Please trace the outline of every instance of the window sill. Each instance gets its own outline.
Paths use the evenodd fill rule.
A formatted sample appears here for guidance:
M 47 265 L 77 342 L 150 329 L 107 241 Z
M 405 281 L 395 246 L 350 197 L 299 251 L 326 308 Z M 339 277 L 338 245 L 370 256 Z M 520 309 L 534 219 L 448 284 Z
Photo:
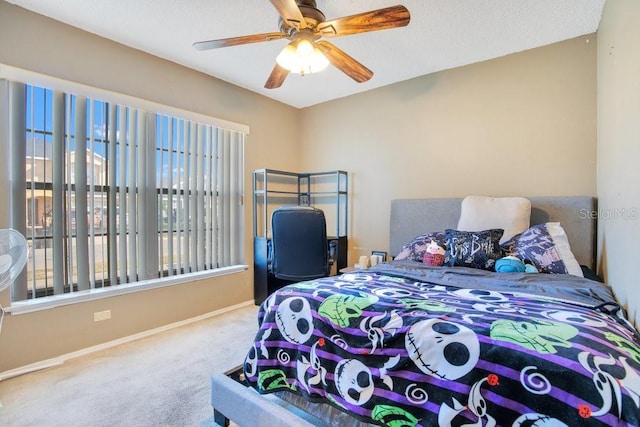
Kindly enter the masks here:
M 10 307 L 4 309 L 5 311 L 14 315 L 22 314 L 90 301 L 122 295 L 179 284 L 202 280 L 220 276 L 242 272 L 248 270 L 248 266 L 243 264 L 211 270 L 160 278 L 128 284 L 123 284 L 112 287 L 101 288 L 58 295 L 16 302 L 12 302 Z

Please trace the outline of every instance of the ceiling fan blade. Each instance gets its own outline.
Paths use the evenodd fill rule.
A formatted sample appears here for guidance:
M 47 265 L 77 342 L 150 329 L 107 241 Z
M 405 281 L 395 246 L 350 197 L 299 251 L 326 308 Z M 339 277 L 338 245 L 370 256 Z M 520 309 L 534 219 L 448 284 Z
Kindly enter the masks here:
M 316 42 L 316 45 L 320 51 L 324 54 L 330 63 L 357 82 L 360 83 L 367 81 L 373 76 L 373 72 L 337 47 L 329 42 L 324 41 Z
M 401 5 L 398 5 L 390 7 L 322 22 L 316 28 L 316 32 L 325 37 L 345 36 L 364 32 L 368 32 L 406 26 L 410 20 L 410 14 L 407 8 Z
M 272 89 L 277 88 L 281 86 L 288 75 L 290 71 L 282 67 L 276 63 L 271 73 L 266 82 L 264 87 L 267 89 Z
M 199 51 L 226 47 L 247 44 L 269 41 L 276 40 L 287 37 L 287 35 L 280 32 L 272 32 L 270 33 L 266 33 L 220 39 L 214 40 L 196 42 L 192 45 Z
M 307 27 L 306 22 L 295 0 L 270 0 L 273 6 L 275 7 L 282 18 L 287 24 L 298 29 L 302 29 Z

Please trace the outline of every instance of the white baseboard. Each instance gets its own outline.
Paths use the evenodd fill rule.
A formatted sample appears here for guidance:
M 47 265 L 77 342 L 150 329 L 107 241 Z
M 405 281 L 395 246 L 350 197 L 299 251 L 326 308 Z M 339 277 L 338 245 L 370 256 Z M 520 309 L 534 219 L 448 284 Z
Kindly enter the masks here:
M 44 369 L 60 365 L 71 359 L 86 355 L 102 350 L 150 336 L 199 321 L 213 317 L 241 308 L 254 304 L 253 300 L 244 302 L 191 318 L 176 322 L 156 328 L 103 343 L 59 356 L 34 363 L 0 373 L 0 381 L 17 376 Z

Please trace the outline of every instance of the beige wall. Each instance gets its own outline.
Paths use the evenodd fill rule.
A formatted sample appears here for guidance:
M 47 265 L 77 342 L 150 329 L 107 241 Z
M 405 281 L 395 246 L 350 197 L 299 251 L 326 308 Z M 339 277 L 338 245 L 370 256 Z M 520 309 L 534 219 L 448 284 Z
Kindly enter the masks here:
M 44 73 L 56 77 L 248 125 L 251 131 L 245 149 L 246 186 L 245 243 L 246 262 L 252 264 L 251 170 L 267 167 L 296 171 L 299 165 L 298 126 L 298 110 L 183 67 L 95 36 L 0 1 L 0 63 Z M 74 305 L 36 313 L 5 317 L 0 340 L 0 372 L 104 342 L 250 300 L 253 296 L 253 277 L 251 269 L 245 273 Z M 112 320 L 94 324 L 93 312 L 112 309 Z M 9 294 L 6 290 L 0 297 L 0 303 L 8 306 Z M 6 217 L 3 213 L 1 225 L 6 228 Z M 0 193 L 0 205 L 7 205 L 3 197 Z
M 596 195 L 596 36 L 590 35 L 489 61 L 421 77 L 354 96 L 322 104 L 302 110 L 302 168 L 307 170 L 344 169 L 351 174 L 351 213 L 349 254 L 350 264 L 355 263 L 360 253 L 388 249 L 389 201 L 394 198 L 455 197 L 473 194 L 501 196 L 512 195 L 535 196 Z
M 630 317 L 635 320 L 636 325 L 640 325 L 640 289 L 638 282 L 637 262 L 640 257 L 640 177 L 640 25 L 640 3 L 636 0 L 614 0 L 606 3 L 598 34 L 599 42 L 597 61 L 598 81 L 598 179 L 597 183 L 600 219 L 599 224 L 599 264 L 606 281 L 612 285 L 620 301 L 627 306 Z

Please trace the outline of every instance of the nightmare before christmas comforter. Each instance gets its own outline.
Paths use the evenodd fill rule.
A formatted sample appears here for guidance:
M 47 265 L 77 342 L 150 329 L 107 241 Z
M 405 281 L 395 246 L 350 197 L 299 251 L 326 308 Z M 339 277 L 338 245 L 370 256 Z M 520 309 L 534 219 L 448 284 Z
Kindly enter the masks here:
M 640 337 L 624 318 L 607 286 L 591 280 L 565 275 L 494 273 L 464 268 L 432 268 L 419 263 L 391 262 L 370 270 L 289 285 L 270 296 L 259 309 L 259 330 L 244 363 L 245 378 L 260 394 L 285 390 L 310 400 L 327 402 L 361 420 L 394 427 L 415 426 L 615 426 L 640 425 Z

